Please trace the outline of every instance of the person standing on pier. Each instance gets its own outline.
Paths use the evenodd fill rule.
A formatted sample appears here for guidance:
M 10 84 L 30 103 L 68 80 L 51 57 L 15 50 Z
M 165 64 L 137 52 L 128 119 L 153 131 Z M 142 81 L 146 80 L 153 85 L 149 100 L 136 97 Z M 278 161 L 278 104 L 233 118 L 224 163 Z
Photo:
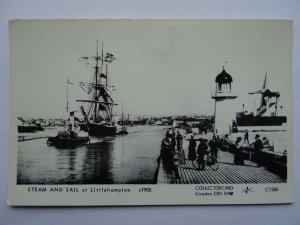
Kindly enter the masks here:
M 171 139 L 171 144 L 173 152 L 174 154 L 176 150 L 176 137 L 175 132 L 176 131 L 172 130 L 172 132 L 171 136 L 172 134 Z
M 224 140 L 227 141 L 229 140 L 229 138 L 228 134 L 225 134 Z
M 211 154 L 214 159 L 217 159 L 218 153 L 218 144 L 219 144 L 215 135 L 214 133 L 213 138 L 213 139 L 209 141 L 210 150 Z
M 173 174 L 174 171 L 175 179 L 179 179 L 181 178 L 179 175 L 178 168 L 175 164 L 175 155 L 173 151 L 172 146 L 168 137 L 168 134 L 166 134 L 166 136 L 163 140 L 161 146 L 161 150 L 160 155 L 157 160 L 159 162 L 160 159 L 162 159 L 163 163 L 166 167 L 169 173 Z
M 173 160 L 173 155 L 170 141 L 167 134 L 166 133 L 166 137 L 162 140 L 161 146 L 161 150 L 160 155 L 158 159 L 159 160 L 161 158 L 164 164 L 169 168 L 171 163 Z
M 171 138 L 172 137 L 172 133 L 171 135 L 170 130 L 167 130 L 166 135 L 166 137 Z
M 177 131 L 176 141 L 177 143 L 177 150 L 179 154 L 179 163 L 181 164 L 185 164 L 185 155 L 184 151 L 182 147 L 183 142 L 183 138 L 179 131 Z
M 177 149 L 179 152 L 182 147 L 183 142 L 183 138 L 179 131 L 177 131 L 176 141 L 177 143 Z
M 260 136 L 261 135 L 257 134 L 255 136 L 255 142 L 253 143 L 254 147 L 254 152 L 257 163 L 257 166 L 259 167 L 261 166 L 261 162 L 262 158 L 261 160 L 262 155 L 263 145 L 262 141 L 260 140 Z
M 235 143 L 234 161 L 234 164 L 239 165 L 244 165 L 244 161 L 242 153 L 243 147 L 242 141 L 242 137 L 237 137 L 237 139 Z
M 245 131 L 244 140 L 245 145 L 246 143 L 249 144 L 249 135 L 248 130 Z
M 232 131 L 233 133 L 237 133 L 238 131 L 237 124 L 235 120 L 232 120 Z
M 263 137 L 262 142 L 264 147 L 268 147 L 268 148 L 273 146 L 271 145 L 269 139 L 267 137 Z
M 188 152 L 188 156 L 189 160 L 193 161 L 194 160 L 197 158 L 196 155 L 196 141 L 193 136 L 192 134 L 191 137 L 191 138 L 189 142 Z
M 201 136 L 202 134 L 202 124 L 203 123 L 199 122 L 198 127 L 198 131 Z
M 203 170 L 205 169 L 205 164 L 204 157 L 208 148 L 208 147 L 205 140 L 204 139 L 200 139 L 200 143 L 197 150 L 198 156 L 198 169 Z

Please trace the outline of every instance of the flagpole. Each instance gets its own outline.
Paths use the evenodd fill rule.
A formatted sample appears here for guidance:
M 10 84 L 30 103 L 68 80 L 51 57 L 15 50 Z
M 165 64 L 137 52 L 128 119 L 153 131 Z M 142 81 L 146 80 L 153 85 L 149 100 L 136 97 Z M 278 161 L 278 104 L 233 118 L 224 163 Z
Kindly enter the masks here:
M 106 88 L 108 85 L 108 66 L 106 61 Z
M 67 79 L 67 98 L 66 111 L 68 114 L 68 103 L 69 105 L 68 100 L 68 89 L 69 79 Z

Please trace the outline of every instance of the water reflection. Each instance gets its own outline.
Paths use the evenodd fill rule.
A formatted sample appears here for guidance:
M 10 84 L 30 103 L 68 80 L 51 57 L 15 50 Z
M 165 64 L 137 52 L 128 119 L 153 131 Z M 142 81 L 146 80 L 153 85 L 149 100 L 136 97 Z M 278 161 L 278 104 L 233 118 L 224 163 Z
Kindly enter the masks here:
M 83 145 L 71 148 L 57 148 L 53 146 L 47 146 L 46 139 L 40 139 L 29 141 L 19 142 L 18 157 L 18 165 L 17 184 L 107 184 L 142 183 L 149 184 L 153 182 L 153 177 L 157 166 L 156 159 L 159 154 L 161 138 L 165 132 L 165 127 L 140 126 L 136 127 L 132 127 L 131 134 L 124 136 L 98 139 L 93 137 L 91 144 Z
M 109 142 L 103 142 L 95 144 L 89 145 L 87 147 L 85 155 L 83 159 L 83 164 L 81 176 L 81 180 L 85 183 L 92 184 L 108 184 L 113 183 L 112 174 L 112 162 L 111 155 L 113 151 L 114 147 L 114 141 L 110 140 Z

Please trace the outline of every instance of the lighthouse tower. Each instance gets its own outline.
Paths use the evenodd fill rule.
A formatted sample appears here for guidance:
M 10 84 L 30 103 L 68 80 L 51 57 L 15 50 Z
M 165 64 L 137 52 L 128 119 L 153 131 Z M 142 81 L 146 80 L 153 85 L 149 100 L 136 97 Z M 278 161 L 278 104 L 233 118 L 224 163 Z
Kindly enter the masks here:
M 235 120 L 235 113 L 234 100 L 238 96 L 233 93 L 232 92 L 232 85 L 233 80 L 230 74 L 228 74 L 225 70 L 224 65 L 221 73 L 217 75 L 216 79 L 215 80 L 216 85 L 211 97 L 215 100 L 214 119 L 215 117 L 214 131 L 219 134 L 227 134 L 231 132 L 233 123 Z

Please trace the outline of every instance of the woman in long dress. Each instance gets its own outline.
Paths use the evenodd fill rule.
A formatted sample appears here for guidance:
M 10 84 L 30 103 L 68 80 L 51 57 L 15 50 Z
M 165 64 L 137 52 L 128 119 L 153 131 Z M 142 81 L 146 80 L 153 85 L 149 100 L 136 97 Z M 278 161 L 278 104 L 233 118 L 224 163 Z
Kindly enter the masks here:
M 235 143 L 235 148 L 234 163 L 237 165 L 244 165 L 244 161 L 242 153 L 243 148 L 242 139 L 241 137 L 237 137 L 237 139 Z
M 188 156 L 189 160 L 193 160 L 192 161 L 196 159 L 196 141 L 193 137 L 193 135 L 192 135 L 190 140 L 189 143 L 188 152 Z

